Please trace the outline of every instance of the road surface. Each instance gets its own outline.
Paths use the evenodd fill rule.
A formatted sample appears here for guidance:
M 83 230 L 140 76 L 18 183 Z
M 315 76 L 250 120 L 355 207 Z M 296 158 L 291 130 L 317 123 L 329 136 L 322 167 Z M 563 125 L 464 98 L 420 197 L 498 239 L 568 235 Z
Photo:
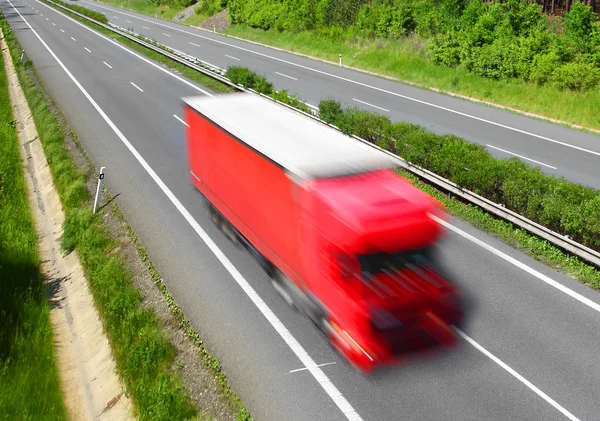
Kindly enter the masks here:
M 106 166 L 106 183 L 133 228 L 179 304 L 212 353 L 218 356 L 231 384 L 256 420 L 540 420 L 597 420 L 600 409 L 597 387 L 600 377 L 597 351 L 600 347 L 600 302 L 598 294 L 460 221 L 452 221 L 451 231 L 440 249 L 443 262 L 472 296 L 476 306 L 465 329 L 465 339 L 458 349 L 432 361 L 424 361 L 397 369 L 380 371 L 369 377 L 359 374 L 335 353 L 315 327 L 285 304 L 254 260 L 241 250 L 234 248 L 210 222 L 201 199 L 189 182 L 186 164 L 181 96 L 212 94 L 203 88 L 146 59 L 36 0 L 0 0 L 1 9 L 28 55 L 97 167 Z M 307 369 L 303 351 L 320 367 Z

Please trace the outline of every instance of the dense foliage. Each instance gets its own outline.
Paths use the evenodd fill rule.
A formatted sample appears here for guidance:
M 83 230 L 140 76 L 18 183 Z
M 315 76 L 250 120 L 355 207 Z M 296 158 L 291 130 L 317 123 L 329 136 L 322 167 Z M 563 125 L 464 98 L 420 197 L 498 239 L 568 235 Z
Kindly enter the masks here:
M 235 66 L 230 66 L 227 70 L 225 76 L 235 83 L 247 88 L 268 96 L 278 101 L 296 108 L 306 113 L 310 113 L 310 110 L 306 104 L 295 94 L 291 94 L 286 90 L 275 90 L 272 83 L 267 80 L 265 76 L 258 75 L 258 74 L 245 67 Z
M 214 13 L 218 8 L 227 6 L 232 23 L 243 23 L 257 28 L 296 32 L 328 29 L 332 36 L 397 39 L 410 35 L 419 37 L 426 41 L 426 52 L 433 62 L 447 66 L 461 66 L 476 74 L 493 79 L 516 79 L 565 89 L 585 91 L 596 87 L 600 81 L 600 24 L 591 8 L 578 1 L 572 4 L 570 11 L 560 18 L 544 15 L 541 5 L 525 0 L 511 0 L 484 2 L 480 0 L 205 0 L 206 7 Z

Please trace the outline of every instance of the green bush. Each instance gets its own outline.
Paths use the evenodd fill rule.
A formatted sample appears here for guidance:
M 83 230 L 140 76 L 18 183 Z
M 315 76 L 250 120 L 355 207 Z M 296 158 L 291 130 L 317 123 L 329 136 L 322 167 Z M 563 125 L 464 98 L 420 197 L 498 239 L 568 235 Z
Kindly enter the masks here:
M 336 100 L 326 99 L 319 104 L 320 118 L 334 124 L 346 133 L 356 135 L 401 156 L 411 162 L 450 180 L 462 187 L 483 196 L 551 229 L 596 250 L 600 250 L 600 192 L 545 174 L 538 168 L 533 168 L 515 158 L 503 160 L 493 158 L 483 146 L 470 143 L 458 137 L 449 135 L 439 136 L 417 125 L 405 123 L 391 123 L 389 119 L 376 113 L 350 108 L 344 108 Z
M 573 4 L 569 13 L 557 19 L 558 27 L 551 26 L 539 3 L 521 0 L 373 0 L 230 0 L 228 4 L 230 17 L 233 23 L 245 23 L 256 28 L 295 32 L 315 29 L 324 39 L 391 38 L 399 38 L 413 32 L 422 38 L 434 63 L 446 66 L 463 66 L 473 73 L 492 79 L 514 79 L 558 86 L 562 88 L 579 91 L 593 89 L 596 85 L 596 71 L 600 69 L 600 25 L 590 7 L 578 2 Z M 556 75 L 552 75 L 556 68 L 560 69 Z
M 298 96 L 294 94 L 290 95 L 287 90 L 281 90 L 279 91 L 273 92 L 269 95 L 274 99 L 291 106 L 296 108 L 306 113 L 310 113 L 310 109 Z
M 228 68 L 225 76 L 235 83 L 243 85 L 244 87 L 252 89 L 256 91 L 288 105 L 292 106 L 305 112 L 310 114 L 310 108 L 296 95 L 290 95 L 287 90 L 275 91 L 272 83 L 267 80 L 265 76 L 258 75 L 258 74 L 245 67 L 237 66 L 232 66 Z
M 557 68 L 562 64 L 562 60 L 555 50 L 551 52 L 535 56 L 532 63 L 529 79 L 539 85 L 544 85 L 552 80 L 552 75 Z
M 338 119 L 342 116 L 343 112 L 341 104 L 337 101 L 333 99 L 324 99 L 326 100 L 321 100 L 318 107 L 319 111 L 319 116 L 322 120 L 334 125 L 337 125 Z
M 221 11 L 227 7 L 227 0 L 202 0 L 199 6 L 198 5 L 195 9 L 196 14 L 205 14 L 209 16 L 212 16 L 217 13 Z M 181 6 L 185 7 L 195 3 L 195 0 L 182 0 L 190 4 Z
M 257 91 L 266 95 L 270 95 L 273 91 L 273 84 L 267 81 L 266 77 L 257 74 L 246 67 L 234 66 L 230 66 L 226 72 L 225 76 L 235 83 Z
M 575 63 L 567 63 L 562 66 L 555 69 L 552 76 L 553 82 L 554 85 L 562 89 L 566 89 L 578 91 L 584 91 L 589 90 L 597 86 L 600 81 L 600 69 L 590 63 L 583 63 L 577 62 Z

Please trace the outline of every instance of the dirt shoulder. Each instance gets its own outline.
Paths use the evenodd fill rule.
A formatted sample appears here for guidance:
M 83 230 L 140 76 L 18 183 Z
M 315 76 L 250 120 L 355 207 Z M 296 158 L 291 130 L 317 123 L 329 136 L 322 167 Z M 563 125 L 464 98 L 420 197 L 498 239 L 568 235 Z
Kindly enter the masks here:
M 61 383 L 69 418 L 76 420 L 93 419 L 104 420 L 115 419 L 124 420 L 133 419 L 132 405 L 128 398 L 123 396 L 124 390 L 119 380 L 109 344 L 93 302 L 77 252 L 64 256 L 60 250 L 60 239 L 65 216 L 31 113 L 17 77 L 6 43 L 2 37 L 2 48 L 9 84 L 9 90 L 17 125 L 29 201 L 35 217 L 42 273 L 51 293 L 50 301 L 51 305 L 50 315 L 55 341 L 55 348 Z

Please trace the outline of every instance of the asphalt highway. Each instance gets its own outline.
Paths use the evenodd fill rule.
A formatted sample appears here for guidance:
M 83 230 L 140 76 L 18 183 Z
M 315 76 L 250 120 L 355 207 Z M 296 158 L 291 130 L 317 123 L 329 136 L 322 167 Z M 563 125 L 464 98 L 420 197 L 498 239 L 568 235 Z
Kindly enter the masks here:
M 597 389 L 600 379 L 597 351 L 600 347 L 600 301 L 598 294 L 464 223 L 452 220 L 448 235 L 439 249 L 444 264 L 476 303 L 459 348 L 432 360 L 363 376 L 345 363 L 310 322 L 288 307 L 271 286 L 267 277 L 248 254 L 233 247 L 210 222 L 201 198 L 188 181 L 181 100 L 183 96 L 212 94 L 206 89 L 161 67 L 36 0 L 0 0 L 0 7 L 37 70 L 97 167 L 106 166 L 106 183 L 133 228 L 182 309 L 203 338 L 209 350 L 219 358 L 231 384 L 256 420 L 565 420 L 599 420 L 600 408 Z
M 363 73 L 273 49 L 121 9 L 90 0 L 78 0 L 71 2 L 104 13 L 110 22 L 125 28 L 130 28 L 145 36 L 222 68 L 232 65 L 242 65 L 267 76 L 278 89 L 288 89 L 315 107 L 324 97 L 333 97 L 348 105 L 362 108 L 389 116 L 394 121 L 406 121 L 421 125 L 439 134 L 451 133 L 485 146 L 492 155 L 500 158 L 517 157 L 549 174 L 560 176 L 577 183 L 600 188 L 600 137 L 481 105 Z

